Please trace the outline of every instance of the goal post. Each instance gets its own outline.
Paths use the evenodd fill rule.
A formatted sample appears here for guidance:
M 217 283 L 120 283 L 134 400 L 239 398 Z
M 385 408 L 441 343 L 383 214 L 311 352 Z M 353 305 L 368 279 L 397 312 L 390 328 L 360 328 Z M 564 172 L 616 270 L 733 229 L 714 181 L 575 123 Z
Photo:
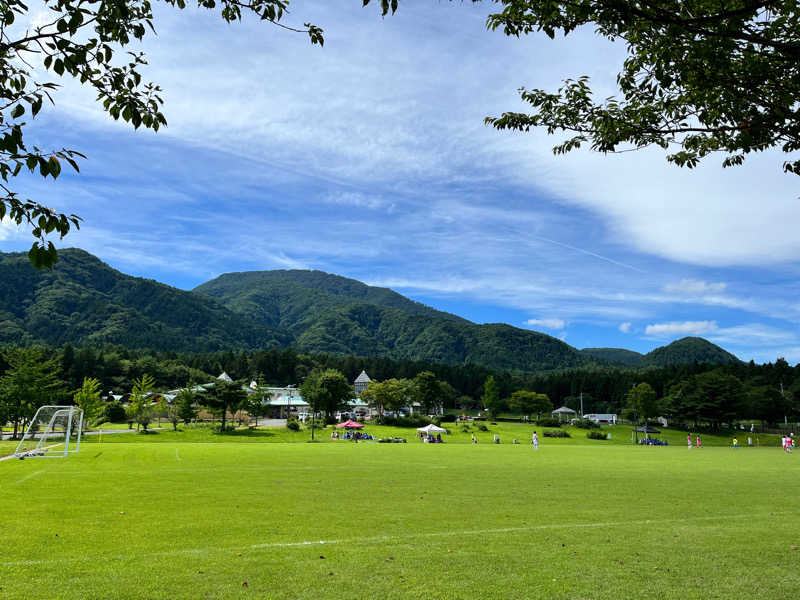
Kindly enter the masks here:
M 79 451 L 83 425 L 83 410 L 76 406 L 40 406 L 29 424 L 13 455 L 19 459 L 29 458 L 62 458 Z

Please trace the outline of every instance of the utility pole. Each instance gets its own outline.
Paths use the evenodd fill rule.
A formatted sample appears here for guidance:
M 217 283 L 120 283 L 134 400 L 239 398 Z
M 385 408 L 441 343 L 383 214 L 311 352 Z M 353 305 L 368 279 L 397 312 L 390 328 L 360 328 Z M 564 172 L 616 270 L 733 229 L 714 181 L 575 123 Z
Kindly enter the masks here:
M 785 407 L 785 401 L 784 390 L 782 380 L 780 383 L 780 391 L 783 401 Z M 785 413 L 784 418 L 784 422 L 786 426 L 788 423 L 787 417 Z
M 582 420 L 584 415 L 583 400 L 583 394 L 581 390 L 580 395 L 580 417 Z

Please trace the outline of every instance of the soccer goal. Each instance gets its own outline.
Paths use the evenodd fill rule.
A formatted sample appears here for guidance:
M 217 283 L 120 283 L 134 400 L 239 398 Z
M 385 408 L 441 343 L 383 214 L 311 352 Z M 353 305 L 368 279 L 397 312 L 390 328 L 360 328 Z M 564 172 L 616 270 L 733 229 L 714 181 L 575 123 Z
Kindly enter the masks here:
M 42 406 L 37 411 L 27 428 L 13 455 L 21 459 L 28 458 L 40 458 L 45 457 L 62 458 L 79 451 L 83 422 L 83 410 L 76 406 Z

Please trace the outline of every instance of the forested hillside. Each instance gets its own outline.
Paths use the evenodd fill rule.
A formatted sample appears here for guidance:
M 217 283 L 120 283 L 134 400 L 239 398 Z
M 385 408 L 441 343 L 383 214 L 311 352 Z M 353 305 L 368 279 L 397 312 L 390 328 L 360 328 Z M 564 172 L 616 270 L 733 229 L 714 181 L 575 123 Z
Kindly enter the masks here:
M 616 366 L 639 367 L 658 367 L 696 363 L 727 364 L 739 362 L 737 357 L 705 339 L 697 337 L 685 337 L 667 345 L 659 347 L 644 355 L 630 350 L 617 348 L 587 348 L 580 350 L 583 354 Z
M 195 291 L 213 296 L 233 311 L 267 325 L 281 326 L 292 334 L 296 348 L 302 352 L 352 354 L 366 356 L 386 356 L 398 359 L 431 361 L 452 364 L 480 364 L 499 369 L 526 371 L 550 370 L 583 366 L 595 362 L 564 342 L 550 336 L 501 324 L 478 325 L 456 316 L 435 310 L 384 288 L 375 288 L 356 281 L 318 271 L 300 271 L 294 270 L 227 274 L 197 287 Z
M 210 350 L 284 346 L 291 343 L 291 337 L 276 329 L 255 322 L 230 311 L 211 298 L 171 287 L 152 280 L 132 277 L 119 272 L 82 250 L 68 249 L 59 252 L 59 261 L 52 270 L 37 271 L 24 253 L 0 254 L 0 342 L 19 344 L 42 343 L 59 345 L 68 342 L 78 345 L 118 344 L 133 348 L 153 348 L 163 350 Z
M 115 270 L 83 250 L 66 249 L 53 270 L 36 271 L 23 254 L 0 254 L 0 343 L 93 346 L 116 344 L 131 348 L 198 352 L 202 351 L 281 348 L 292 347 L 306 353 L 367 356 L 453 365 L 478 365 L 511 372 L 532 373 L 608 365 L 629 366 L 657 366 L 708 362 L 724 364 L 738 359 L 702 338 L 685 338 L 645 355 L 621 349 L 588 349 L 580 351 L 552 336 L 503 324 L 477 324 L 411 300 L 391 290 L 368 286 L 358 281 L 317 271 L 268 271 L 226 274 L 200 286 L 194 291 L 183 291 L 151 280 L 132 277 Z
M 626 349 L 614 348 L 585 348 L 580 351 L 586 355 L 613 365 L 620 366 L 637 367 L 643 365 L 644 356 L 640 353 Z
M 646 366 L 663 366 L 693 363 L 691 362 L 722 364 L 736 363 L 740 362 L 737 357 L 705 339 L 697 337 L 685 337 L 668 345 L 657 348 L 645 355 L 643 363 Z

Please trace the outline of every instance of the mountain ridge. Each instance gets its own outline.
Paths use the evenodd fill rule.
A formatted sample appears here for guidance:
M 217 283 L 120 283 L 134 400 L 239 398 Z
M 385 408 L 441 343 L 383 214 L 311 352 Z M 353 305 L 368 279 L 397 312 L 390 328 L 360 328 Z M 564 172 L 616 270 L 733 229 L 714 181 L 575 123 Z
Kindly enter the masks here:
M 593 348 L 577 349 L 549 335 L 501 323 L 478 324 L 412 300 L 388 288 L 369 286 L 359 281 L 314 270 L 253 271 L 223 274 L 190 290 L 181 290 L 153 280 L 123 274 L 82 249 L 62 249 L 59 262 L 51 271 L 35 271 L 23 253 L 0 253 L 0 343 L 96 345 L 110 343 L 136 348 L 198 351 L 287 347 L 309 353 L 330 353 L 428 361 L 452 364 L 474 364 L 499 369 L 529 373 L 595 366 L 627 366 L 640 355 L 641 366 L 708 360 L 725 362 L 739 359 L 701 338 L 685 338 L 644 355 L 625 349 Z

